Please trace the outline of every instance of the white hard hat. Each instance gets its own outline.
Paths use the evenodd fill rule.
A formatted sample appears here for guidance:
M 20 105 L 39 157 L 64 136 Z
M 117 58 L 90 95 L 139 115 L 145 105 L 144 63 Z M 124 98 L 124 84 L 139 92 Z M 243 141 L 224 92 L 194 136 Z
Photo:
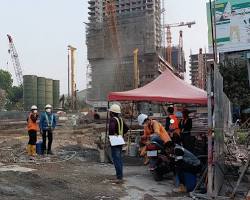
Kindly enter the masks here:
M 32 105 L 31 108 L 31 110 L 37 110 L 37 106 L 36 105 Z
M 148 117 L 146 114 L 140 114 L 137 119 L 140 126 L 142 126 L 144 122 Z
M 53 107 L 49 104 L 48 103 L 45 107 L 45 109 L 50 108 L 51 108 Z
M 121 113 L 121 109 L 119 105 L 115 104 L 114 104 L 110 107 L 109 111 L 115 113 L 119 113 L 117 114 Z

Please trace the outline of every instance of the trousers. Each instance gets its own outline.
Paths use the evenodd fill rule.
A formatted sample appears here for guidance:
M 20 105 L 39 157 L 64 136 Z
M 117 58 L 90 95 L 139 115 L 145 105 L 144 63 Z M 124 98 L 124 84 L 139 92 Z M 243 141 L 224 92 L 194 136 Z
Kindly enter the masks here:
M 118 179 L 123 179 L 123 168 L 122 153 L 122 146 L 120 145 L 116 146 L 111 146 L 111 150 L 113 162 L 115 167 L 116 173 L 117 180 Z
M 29 130 L 28 132 L 29 136 L 29 140 L 28 144 L 31 145 L 36 145 L 37 139 L 37 131 L 33 130 Z
M 46 143 L 46 139 L 48 136 L 48 146 L 47 150 L 50 151 L 51 151 L 51 149 L 53 138 L 53 132 L 50 130 L 44 130 L 42 134 L 42 141 L 43 139 L 42 149 L 43 153 L 46 149 L 46 145 L 47 147 Z

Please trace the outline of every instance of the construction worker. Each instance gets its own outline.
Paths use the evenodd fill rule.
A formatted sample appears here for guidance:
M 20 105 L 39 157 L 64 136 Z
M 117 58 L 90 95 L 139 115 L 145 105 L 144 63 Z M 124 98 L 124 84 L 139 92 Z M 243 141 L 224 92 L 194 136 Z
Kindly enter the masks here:
M 31 112 L 30 112 L 28 117 L 27 120 L 27 127 L 29 136 L 29 140 L 27 148 L 28 155 L 30 156 L 30 160 L 34 160 L 34 158 L 36 154 L 36 149 L 37 135 L 38 127 L 39 129 L 37 122 L 38 116 L 38 112 L 36 104 L 31 107 Z
M 170 141 L 165 145 L 166 147 L 166 151 L 170 158 L 170 159 L 174 161 L 175 168 L 175 172 L 178 178 L 179 182 L 179 186 L 172 191 L 176 192 L 181 193 L 189 192 L 186 187 L 188 183 L 188 182 L 185 181 L 192 181 L 190 180 L 185 179 L 185 173 L 193 174 L 195 177 L 198 172 L 199 172 L 201 167 L 201 163 L 200 161 L 194 154 L 187 150 L 183 147 Z
M 119 105 L 115 104 L 114 104 L 110 107 L 109 112 L 110 116 L 109 127 L 109 136 L 116 135 L 122 135 L 122 136 L 128 131 L 128 127 L 124 121 L 119 115 L 121 114 L 121 109 Z M 112 155 L 113 163 L 115 167 L 116 173 L 116 180 L 113 181 L 118 184 L 121 183 L 123 183 L 123 170 L 122 151 L 122 145 L 118 145 L 116 146 L 111 146 L 111 151 Z
M 138 117 L 138 122 L 140 126 L 144 126 L 144 135 L 141 137 L 145 139 L 146 138 L 152 141 L 156 141 L 161 144 L 165 145 L 167 142 L 171 141 L 171 139 L 168 133 L 164 128 L 158 121 L 150 119 L 149 118 L 146 114 L 140 114 Z
M 56 118 L 54 114 L 52 112 L 52 106 L 48 104 L 48 105 L 45 106 L 45 112 L 42 113 L 40 119 L 40 131 L 42 134 L 43 143 L 42 146 L 42 154 L 46 153 L 51 155 L 53 154 L 51 150 L 52 143 L 53 139 L 53 130 L 55 129 L 56 125 Z M 46 139 L 48 136 L 48 144 L 47 153 L 46 150 Z
M 176 143 L 180 144 L 181 140 L 180 138 L 180 134 L 179 123 L 177 118 L 175 114 L 174 113 L 174 108 L 171 106 L 167 108 L 168 114 L 167 119 L 166 117 L 166 122 L 165 127 L 166 131 L 168 131 L 173 142 Z
M 189 113 L 188 109 L 183 109 L 182 114 L 182 118 L 179 123 L 180 132 L 181 140 L 183 147 L 192 152 L 193 152 L 194 141 L 192 137 L 191 136 L 192 123 L 192 119 L 190 118 L 189 117 Z

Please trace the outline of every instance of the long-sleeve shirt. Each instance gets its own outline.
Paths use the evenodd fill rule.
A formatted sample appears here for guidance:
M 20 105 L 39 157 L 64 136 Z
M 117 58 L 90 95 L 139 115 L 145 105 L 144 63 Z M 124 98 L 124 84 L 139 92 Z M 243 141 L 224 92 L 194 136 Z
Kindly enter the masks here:
M 39 126 L 41 130 L 47 130 L 54 129 L 56 126 L 56 118 L 54 114 L 53 113 L 49 113 L 45 112 L 41 114 Z
M 181 160 L 191 165 L 195 166 L 199 166 L 200 164 L 200 160 L 192 153 L 186 149 L 181 146 L 177 144 L 176 144 L 174 149 L 175 151 L 175 161 L 177 162 Z
M 117 135 L 119 131 L 118 130 L 118 124 L 117 120 L 113 117 L 112 117 L 109 122 L 109 135 Z M 129 130 L 128 126 L 126 124 L 123 119 L 120 118 L 120 117 L 116 117 L 119 119 L 120 124 L 123 123 L 123 135 Z
M 190 118 L 186 118 L 188 119 L 182 119 L 179 124 L 179 128 L 180 128 L 182 133 L 190 133 L 190 132 L 192 128 L 192 119 Z

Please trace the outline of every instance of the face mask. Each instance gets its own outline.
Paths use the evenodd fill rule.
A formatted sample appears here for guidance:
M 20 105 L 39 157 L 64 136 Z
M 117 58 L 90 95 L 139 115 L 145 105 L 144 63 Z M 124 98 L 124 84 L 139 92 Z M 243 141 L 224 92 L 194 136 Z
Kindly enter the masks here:
M 46 112 L 50 113 L 51 111 L 51 109 L 46 109 Z
M 33 110 L 33 114 L 34 112 L 35 114 L 39 112 L 37 110 Z

